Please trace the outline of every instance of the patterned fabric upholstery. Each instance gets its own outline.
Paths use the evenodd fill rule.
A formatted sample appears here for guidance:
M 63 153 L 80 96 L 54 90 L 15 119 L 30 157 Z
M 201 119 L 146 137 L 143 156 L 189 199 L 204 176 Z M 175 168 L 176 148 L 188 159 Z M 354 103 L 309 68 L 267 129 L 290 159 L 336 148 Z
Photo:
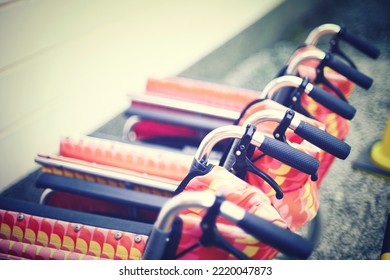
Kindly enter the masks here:
M 133 259 L 140 259 L 146 243 L 147 236 L 84 225 L 74 224 L 67 222 L 10 211 L 0 210 L 0 253 L 3 258 L 10 255 L 16 258 L 33 259 L 120 259 L 124 260 Z

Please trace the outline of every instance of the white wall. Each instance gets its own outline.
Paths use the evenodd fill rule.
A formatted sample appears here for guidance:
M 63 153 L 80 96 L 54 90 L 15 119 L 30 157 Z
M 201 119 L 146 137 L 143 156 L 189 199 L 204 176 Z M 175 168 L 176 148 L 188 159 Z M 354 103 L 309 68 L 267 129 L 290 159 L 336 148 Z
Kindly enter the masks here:
M 143 90 L 147 77 L 176 75 L 260 18 L 284 0 L 207 0 L 191 1 L 169 0 L 162 1 L 150 0 L 61 0 L 0 0 L 0 185 L 0 192 L 38 167 L 33 160 L 38 152 L 57 153 L 59 136 L 68 133 L 90 133 L 122 111 L 127 107 L 126 93 Z

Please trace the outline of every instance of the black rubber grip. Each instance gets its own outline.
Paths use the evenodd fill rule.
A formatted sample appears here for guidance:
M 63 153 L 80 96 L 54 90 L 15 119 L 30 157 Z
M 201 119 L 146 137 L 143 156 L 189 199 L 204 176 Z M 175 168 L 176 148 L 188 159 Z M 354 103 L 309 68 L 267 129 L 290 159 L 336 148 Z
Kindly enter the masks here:
M 346 159 L 350 153 L 351 149 L 350 145 L 349 145 L 342 140 L 306 122 L 301 121 L 301 122 L 295 130 L 295 133 L 314 145 L 338 158 L 342 159 Z
M 299 235 L 294 233 L 288 229 L 284 229 L 275 225 L 270 222 L 263 219 L 253 214 L 246 212 L 243 219 L 238 222 L 237 225 L 249 234 L 253 235 L 256 238 L 262 242 L 271 246 L 279 251 L 284 254 L 292 258 L 297 259 L 307 259 L 311 254 L 313 250 L 313 245 L 308 241 L 303 238 Z
M 337 97 L 331 94 L 323 89 L 319 87 L 313 87 L 313 88 L 309 94 L 311 98 L 330 110 L 344 118 L 350 120 L 355 116 L 356 110 L 355 108 L 348 103 Z
M 369 89 L 373 83 L 373 79 L 364 74 L 352 67 L 341 61 L 336 59 L 334 56 L 327 52 L 326 57 L 326 65 L 328 66 L 340 74 L 344 76 L 359 86 L 365 89 Z
M 316 159 L 303 152 L 298 150 L 287 144 L 278 140 L 265 136 L 264 141 L 258 149 L 268 155 L 294 168 L 307 174 L 314 175 L 317 171 L 319 167 L 319 161 Z
M 339 33 L 339 37 L 345 41 L 347 42 L 358 50 L 370 57 L 374 59 L 378 58 L 380 54 L 380 50 L 374 46 L 369 42 L 349 32 L 344 28 L 342 28 Z

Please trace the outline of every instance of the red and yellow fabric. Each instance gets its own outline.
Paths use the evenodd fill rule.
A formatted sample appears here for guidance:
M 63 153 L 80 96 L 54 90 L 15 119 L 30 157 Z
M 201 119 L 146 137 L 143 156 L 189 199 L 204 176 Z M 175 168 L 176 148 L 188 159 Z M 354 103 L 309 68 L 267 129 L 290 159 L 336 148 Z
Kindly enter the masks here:
M 77 253 L 72 252 L 38 245 L 10 240 L 0 239 L 0 252 L 8 252 L 6 253 L 0 253 L 0 258 L 7 259 L 11 259 L 42 260 L 84 260 L 107 259 L 105 258 L 99 258 L 89 255 Z
M 3 256 L 8 255 L 29 259 L 121 259 L 125 260 L 130 259 L 140 259 L 145 247 L 147 236 L 120 231 L 70 223 L 68 222 L 14 212 L 12 211 L 0 210 L 0 252 Z
M 318 211 L 319 205 L 318 187 L 317 182 L 311 180 L 310 175 L 305 174 L 268 156 L 264 156 L 259 160 L 254 163 L 259 169 L 264 171 L 274 179 L 281 187 L 284 193 L 284 197 L 281 199 L 277 199 L 275 195 L 275 191 L 259 177 L 248 172 L 245 180 L 250 184 L 258 187 L 269 197 L 273 205 L 279 212 L 281 216 L 285 219 L 292 230 L 298 230 L 312 220 L 316 215 Z M 301 150 L 305 149 L 292 143 L 292 145 Z M 259 153 L 256 150 L 254 157 Z
M 272 205 L 270 199 L 260 190 L 235 176 L 222 167 L 216 165 L 208 174 L 196 177 L 191 180 L 183 191 L 202 191 L 222 195 L 227 200 L 245 209 L 249 212 L 271 222 L 272 223 L 286 229 L 288 225 L 278 212 Z M 226 239 L 235 247 L 246 254 L 252 259 L 273 259 L 278 252 L 277 250 L 257 240 L 229 222 L 219 216 L 217 227 L 222 236 Z M 202 233 L 199 227 L 200 220 L 206 213 L 206 209 L 196 209 L 193 208 L 182 211 L 181 216 L 183 220 L 183 228 L 182 237 L 177 251 L 181 252 L 198 241 Z M 184 259 L 234 259 L 235 257 L 224 251 L 215 247 L 199 247 L 182 257 Z
M 101 165 L 115 167 L 140 173 L 163 178 L 169 178 L 173 180 L 182 180 L 185 176 L 192 161 L 192 157 L 187 155 L 169 151 L 156 148 L 152 148 L 124 143 L 108 140 L 85 136 L 70 136 L 61 138 L 60 145 L 60 155 L 64 157 L 83 160 L 84 162 L 96 163 Z

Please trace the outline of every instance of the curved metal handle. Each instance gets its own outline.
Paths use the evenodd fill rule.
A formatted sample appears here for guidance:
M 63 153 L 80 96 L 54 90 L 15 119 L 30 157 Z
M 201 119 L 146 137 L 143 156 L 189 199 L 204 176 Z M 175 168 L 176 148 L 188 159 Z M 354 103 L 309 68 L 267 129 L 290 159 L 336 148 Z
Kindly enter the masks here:
M 315 174 L 319 166 L 319 161 L 315 159 L 307 154 L 296 149 L 287 144 L 266 136 L 260 132 L 255 132 L 250 143 L 266 154 L 303 172 L 309 174 Z M 217 143 L 225 139 L 232 138 L 240 139 L 245 133 L 245 127 L 231 125 L 227 125 L 216 129 L 212 131 L 204 138 L 195 154 L 194 160 L 202 163 L 206 163 L 213 148 Z
M 204 137 L 199 146 L 195 154 L 194 159 L 199 162 L 206 163 L 210 156 L 211 151 L 216 144 L 225 139 L 234 138 L 238 139 L 242 137 L 245 132 L 245 128 L 240 126 L 230 125 L 226 125 L 228 126 L 223 126 L 215 129 L 210 132 Z M 251 144 L 257 147 L 261 146 L 266 136 L 256 131 L 251 141 Z
M 288 230 L 277 226 L 255 215 L 251 214 L 242 208 L 226 200 L 220 205 L 220 216 L 226 219 L 263 242 L 270 245 L 285 254 L 296 258 L 305 259 L 309 257 L 312 251 L 312 244 L 298 235 Z M 211 207 L 216 200 L 216 196 L 210 193 L 204 192 L 184 192 L 174 197 L 166 202 L 161 210 L 152 230 L 152 232 L 146 245 L 143 259 L 152 259 L 156 260 L 161 258 L 164 252 L 167 241 L 173 222 L 182 210 L 193 207 L 206 209 Z
M 314 145 L 325 151 L 330 153 L 335 156 L 341 159 L 345 159 L 349 155 L 351 148 L 348 144 L 334 136 L 302 120 L 299 115 L 295 114 L 289 126 L 295 133 Z M 244 122 L 243 126 L 250 124 L 256 126 L 263 122 L 272 121 L 279 122 L 283 120 L 284 114 L 283 112 L 276 110 L 264 110 L 255 113 L 248 117 L 248 119 Z
M 340 32 L 341 28 L 339 25 L 333 24 L 323 24 L 313 29 L 309 34 L 304 43 L 306 44 L 304 45 L 316 45 L 320 37 L 327 35 L 330 35 L 337 34 Z
M 356 110 L 355 108 L 346 102 L 334 96 L 328 92 L 308 82 L 304 88 L 304 92 L 312 98 L 325 107 L 334 112 L 347 119 L 351 119 L 354 117 Z M 262 98 L 273 99 L 274 94 L 282 89 L 290 87 L 297 88 L 301 86 L 303 79 L 299 77 L 292 75 L 283 75 L 285 76 L 278 77 L 270 81 L 265 87 L 262 93 Z
M 331 53 L 327 53 L 322 51 L 318 49 L 311 49 L 300 53 L 292 58 L 286 70 L 286 75 L 294 75 L 297 73 L 298 67 L 301 63 L 307 60 L 311 59 L 315 59 L 320 61 L 327 60 L 327 66 L 331 68 L 340 74 L 363 88 L 368 89 L 372 85 L 373 81 L 371 78 L 352 67 L 336 59 Z
M 378 58 L 380 54 L 380 50 L 374 46 L 369 42 L 361 38 L 350 32 L 345 28 L 335 24 L 324 24 L 319 26 L 312 30 L 308 36 L 305 41 L 305 45 L 316 45 L 320 37 L 327 35 L 333 35 L 337 34 L 338 37 L 348 43 L 355 48 L 370 57 L 374 59 Z

